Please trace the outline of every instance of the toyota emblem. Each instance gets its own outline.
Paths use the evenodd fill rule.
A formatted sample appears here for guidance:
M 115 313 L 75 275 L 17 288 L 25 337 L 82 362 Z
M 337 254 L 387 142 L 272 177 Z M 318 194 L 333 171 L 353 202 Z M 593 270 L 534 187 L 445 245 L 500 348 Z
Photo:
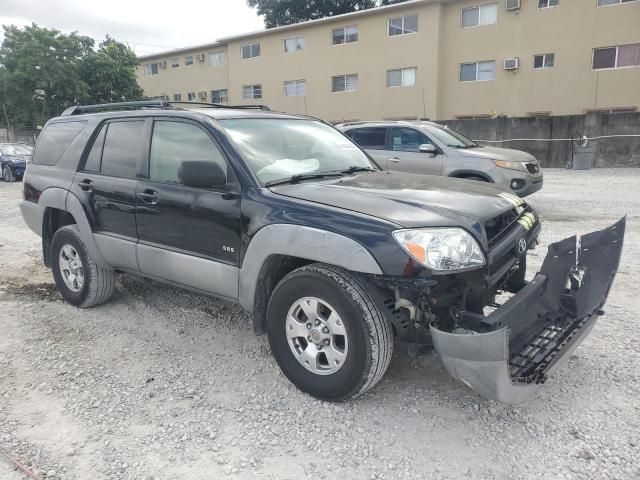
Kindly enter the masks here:
M 520 239 L 518 243 L 518 251 L 521 255 L 525 253 L 527 249 L 527 244 L 526 237 L 525 239 L 524 237 Z

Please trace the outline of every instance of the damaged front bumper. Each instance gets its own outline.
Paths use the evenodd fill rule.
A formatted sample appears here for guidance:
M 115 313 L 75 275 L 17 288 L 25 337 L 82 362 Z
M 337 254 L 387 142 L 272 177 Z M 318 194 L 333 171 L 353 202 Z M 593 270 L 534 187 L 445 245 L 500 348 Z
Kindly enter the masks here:
M 458 312 L 455 328 L 445 328 L 435 323 L 429 326 L 434 346 L 448 372 L 484 397 L 508 404 L 520 403 L 530 396 L 587 336 L 600 316 L 619 264 L 625 229 L 625 217 L 613 226 L 578 238 L 574 236 L 550 245 L 540 272 L 516 294 L 489 315 L 481 315 L 468 312 Z

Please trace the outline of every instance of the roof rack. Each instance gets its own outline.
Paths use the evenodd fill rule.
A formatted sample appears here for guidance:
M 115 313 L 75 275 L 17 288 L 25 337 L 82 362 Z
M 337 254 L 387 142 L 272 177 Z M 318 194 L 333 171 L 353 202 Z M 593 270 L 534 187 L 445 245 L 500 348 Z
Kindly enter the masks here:
M 182 105 L 199 106 L 207 108 L 242 109 L 254 109 L 264 111 L 272 111 L 267 105 L 226 105 L 214 103 L 183 101 L 170 102 L 163 100 L 151 100 L 149 101 L 137 101 L 88 105 L 78 105 L 67 108 L 61 115 L 66 116 L 105 111 L 149 108 L 162 109 L 172 109 L 174 105 Z

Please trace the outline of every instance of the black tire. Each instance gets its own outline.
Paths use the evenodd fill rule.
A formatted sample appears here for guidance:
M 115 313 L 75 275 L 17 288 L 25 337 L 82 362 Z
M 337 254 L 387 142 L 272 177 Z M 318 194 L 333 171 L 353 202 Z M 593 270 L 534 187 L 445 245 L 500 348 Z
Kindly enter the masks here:
M 55 232 L 52 240 L 51 253 L 51 262 L 54 279 L 58 289 L 65 300 L 75 306 L 82 308 L 87 308 L 104 303 L 112 296 L 115 283 L 115 273 L 113 269 L 101 267 L 90 257 L 88 250 L 81 238 L 77 225 L 70 225 L 61 228 Z M 84 281 L 81 290 L 76 293 L 67 286 L 62 276 L 59 262 L 60 251 L 65 245 L 69 245 L 75 249 L 80 257 L 84 276 Z
M 2 169 L 2 178 L 7 182 L 14 182 L 16 181 L 16 177 L 9 166 L 5 165 L 4 165 Z
M 374 287 L 361 277 L 336 267 L 323 264 L 312 264 L 293 271 L 283 278 L 273 291 L 269 302 L 267 315 L 267 331 L 273 355 L 284 374 L 302 391 L 322 400 L 337 401 L 345 400 L 364 393 L 378 383 L 388 368 L 392 355 L 394 339 L 391 323 L 384 317 L 371 292 Z M 348 337 L 349 346 L 342 368 L 329 375 L 319 375 L 308 370 L 293 356 L 286 333 L 286 318 L 292 305 L 302 297 L 314 296 L 330 304 L 341 318 Z

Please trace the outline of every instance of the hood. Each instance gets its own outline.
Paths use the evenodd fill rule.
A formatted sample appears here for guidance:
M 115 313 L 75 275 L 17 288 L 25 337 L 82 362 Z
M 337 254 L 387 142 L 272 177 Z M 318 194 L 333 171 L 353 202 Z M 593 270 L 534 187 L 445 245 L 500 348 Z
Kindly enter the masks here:
M 270 187 L 274 193 L 349 210 L 384 219 L 405 228 L 436 226 L 463 226 L 482 235 L 484 222 L 489 219 L 514 208 L 514 201 L 500 189 L 488 183 L 445 177 L 409 174 L 389 171 L 378 171 L 322 181 L 304 182 L 298 184 Z
M 511 161 L 530 162 L 535 162 L 536 158 L 531 154 L 518 150 L 494 147 L 481 147 L 483 148 L 462 149 L 458 151 L 462 156 L 469 157 L 482 158 Z

